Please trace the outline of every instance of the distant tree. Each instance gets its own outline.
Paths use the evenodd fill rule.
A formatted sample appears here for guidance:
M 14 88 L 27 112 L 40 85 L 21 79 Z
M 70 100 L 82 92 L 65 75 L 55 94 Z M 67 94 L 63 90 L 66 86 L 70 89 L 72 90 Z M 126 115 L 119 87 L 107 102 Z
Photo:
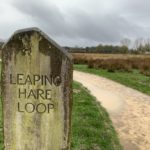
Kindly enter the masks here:
M 150 39 L 146 39 L 144 42 L 144 52 L 150 52 Z
M 134 49 L 138 51 L 142 51 L 143 49 L 143 43 L 144 39 L 142 38 L 137 38 L 134 43 Z
M 2 47 L 4 43 L 5 42 L 0 42 L 0 49 L 2 49 Z
M 135 40 L 134 47 L 135 50 L 140 53 L 150 52 L 150 39 L 147 39 L 139 38 Z
M 131 45 L 131 40 L 129 38 L 125 38 L 121 40 L 121 45 L 127 47 L 129 50 L 130 43 Z

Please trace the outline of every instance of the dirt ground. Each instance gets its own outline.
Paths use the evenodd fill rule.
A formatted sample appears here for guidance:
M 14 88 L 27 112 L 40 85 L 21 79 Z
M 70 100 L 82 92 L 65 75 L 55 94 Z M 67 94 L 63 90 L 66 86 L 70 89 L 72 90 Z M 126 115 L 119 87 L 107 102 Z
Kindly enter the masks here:
M 96 97 L 97 100 L 101 102 L 102 106 L 105 107 L 109 114 L 115 128 L 118 133 L 122 146 L 123 144 L 124 150 L 150 150 L 150 96 L 144 94 L 140 92 L 110 80 L 105 78 L 90 74 L 76 71 L 74 71 L 74 77 L 73 75 L 74 80 L 79 82 L 83 84 L 91 93 L 92 95 Z

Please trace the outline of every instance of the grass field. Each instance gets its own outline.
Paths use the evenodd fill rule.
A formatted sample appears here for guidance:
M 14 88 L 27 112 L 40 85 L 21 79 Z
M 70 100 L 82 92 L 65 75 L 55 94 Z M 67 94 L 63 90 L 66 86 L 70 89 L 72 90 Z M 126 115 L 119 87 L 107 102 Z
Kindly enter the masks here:
M 74 90 L 73 99 L 74 99 L 73 103 L 72 124 L 72 146 L 71 150 L 120 150 L 122 149 L 120 145 L 115 131 L 109 118 L 108 114 L 104 108 L 98 103 L 96 101 L 94 97 L 90 95 L 88 91 L 78 83 L 74 82 Z
M 90 53 L 72 53 L 73 57 L 75 58 L 79 58 L 92 59 L 90 58 L 95 59 L 103 58 L 101 59 L 116 58 L 125 58 L 123 59 L 128 58 L 134 58 L 132 57 L 139 58 L 150 58 L 150 55 L 146 55 L 142 54 L 144 55 L 137 54 L 139 55 L 127 54 L 104 54 Z
M 123 72 L 133 72 L 131 71 L 135 69 L 140 71 L 139 72 L 145 75 L 150 76 L 150 55 L 143 55 L 119 54 L 102 54 L 84 53 L 74 53 L 73 56 L 75 65 L 76 64 L 87 64 L 89 68 L 101 69 L 105 69 L 110 72 L 120 71 Z
M 73 97 L 74 101 L 73 102 L 72 123 L 72 139 L 71 150 L 120 150 L 122 149 L 119 143 L 119 141 L 116 133 L 114 129 L 107 113 L 103 107 L 101 107 L 101 105 L 96 102 L 95 98 L 90 95 L 87 90 L 77 83 L 73 83 L 74 90 Z M 3 135 L 2 116 L 2 111 L 1 102 L 0 105 L 0 150 L 3 150 Z
M 135 70 L 134 70 L 131 72 L 118 72 L 120 71 L 112 72 L 108 72 L 107 70 L 103 69 L 88 68 L 88 66 L 86 65 L 74 65 L 74 69 L 76 70 L 85 72 L 94 74 L 105 77 L 118 82 L 127 86 L 133 88 L 149 95 L 150 95 L 150 77 L 148 76 L 142 75 L 144 74 L 139 73 L 139 71 Z

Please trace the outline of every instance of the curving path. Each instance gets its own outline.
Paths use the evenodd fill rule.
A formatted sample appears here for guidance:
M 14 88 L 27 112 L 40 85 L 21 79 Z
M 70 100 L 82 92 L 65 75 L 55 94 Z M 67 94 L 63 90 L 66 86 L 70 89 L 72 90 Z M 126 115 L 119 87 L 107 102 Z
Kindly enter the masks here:
M 97 100 L 101 102 L 102 106 L 105 107 L 109 114 L 115 128 L 119 135 L 120 140 L 124 148 L 124 150 L 150 150 L 150 96 L 144 94 L 135 90 L 105 78 L 90 74 L 77 71 L 74 71 L 74 77 L 73 75 L 74 80 L 79 82 L 83 84 L 91 93 L 92 95 L 96 97 Z

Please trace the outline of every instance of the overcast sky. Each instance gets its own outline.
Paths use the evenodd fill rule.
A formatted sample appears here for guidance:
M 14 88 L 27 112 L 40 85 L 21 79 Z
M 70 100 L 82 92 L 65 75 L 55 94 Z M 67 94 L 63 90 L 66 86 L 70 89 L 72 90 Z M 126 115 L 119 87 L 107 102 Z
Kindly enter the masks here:
M 129 38 L 133 40 L 137 38 L 150 38 L 150 0 L 87 0 L 0 0 L 0 39 L 8 39 L 15 30 L 24 28 L 29 27 L 38 27 L 41 29 L 62 46 L 87 46 L 98 45 L 99 43 L 110 44 L 118 44 L 124 38 Z

